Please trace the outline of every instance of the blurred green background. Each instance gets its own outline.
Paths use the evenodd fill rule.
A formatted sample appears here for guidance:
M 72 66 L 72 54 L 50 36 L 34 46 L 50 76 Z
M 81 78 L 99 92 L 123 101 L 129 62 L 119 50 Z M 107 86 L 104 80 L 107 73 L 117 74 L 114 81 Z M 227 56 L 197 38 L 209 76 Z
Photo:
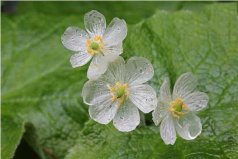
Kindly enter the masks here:
M 238 113 L 238 74 L 237 27 L 238 23 L 237 12 L 237 3 L 211 2 L 46 2 L 20 2 L 14 3 L 2 3 L 1 43 L 2 81 L 1 85 L 2 97 L 1 115 L 2 127 L 2 143 L 1 154 L 3 159 L 14 157 L 14 159 L 30 159 L 35 158 L 52 159 L 65 158 L 69 159 L 84 158 L 197 158 L 238 158 L 238 129 L 237 125 Z M 60 38 L 65 29 L 69 26 L 77 26 L 83 28 L 83 14 L 93 9 L 97 10 L 105 15 L 108 24 L 114 16 L 125 19 L 128 25 L 128 35 L 124 43 L 124 50 L 123 57 L 128 58 L 135 55 L 145 57 L 151 60 L 155 69 L 155 76 L 151 83 L 158 90 L 164 77 L 170 76 L 172 84 L 181 73 L 189 71 L 193 72 L 199 80 L 199 89 L 209 94 L 210 100 L 208 108 L 199 114 L 203 124 L 203 133 L 193 141 L 185 141 L 179 138 L 174 146 L 166 146 L 161 139 L 158 130 L 152 123 L 150 114 L 146 115 L 146 126 L 141 126 L 131 133 L 121 133 L 114 129 L 112 125 L 101 125 L 89 119 L 87 111 L 87 106 L 83 104 L 80 94 L 81 89 L 86 79 L 86 66 L 76 69 L 71 68 L 69 61 L 71 53 L 62 46 Z
M 67 2 L 56 2 L 52 1 L 50 2 L 46 1 L 40 2 L 20 2 L 12 3 L 6 5 L 15 6 L 14 9 L 8 9 L 8 11 L 4 11 L 11 14 L 16 15 L 30 14 L 33 12 L 40 14 L 46 14 L 50 16 L 79 16 L 79 18 L 89 11 L 95 9 L 99 10 L 105 15 L 107 19 L 111 19 L 116 16 L 125 18 L 129 24 L 134 24 L 139 22 L 155 13 L 155 11 L 159 9 L 173 12 L 182 9 L 195 11 L 199 10 L 204 6 L 213 3 L 217 3 L 215 2 L 178 2 L 180 1 L 174 2 L 134 2 L 104 2 L 79 2 L 75 1 Z M 3 9 L 7 8 L 5 5 Z

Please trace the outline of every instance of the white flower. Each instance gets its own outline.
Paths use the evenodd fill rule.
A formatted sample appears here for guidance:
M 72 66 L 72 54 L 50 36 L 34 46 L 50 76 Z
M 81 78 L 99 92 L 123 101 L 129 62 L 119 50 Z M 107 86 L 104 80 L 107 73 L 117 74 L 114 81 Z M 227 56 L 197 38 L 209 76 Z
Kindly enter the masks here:
M 90 80 L 86 82 L 83 88 L 82 93 L 83 99 L 85 103 L 89 105 L 89 114 L 91 118 L 98 122 L 102 124 L 107 124 L 112 120 L 115 127 L 120 131 L 124 131 L 126 132 L 134 130 L 140 122 L 140 117 L 138 107 L 142 112 L 147 113 L 155 109 L 157 102 L 156 93 L 154 89 L 150 86 L 146 84 L 142 84 L 149 80 L 153 77 L 154 71 L 151 63 L 147 59 L 140 57 L 134 57 L 130 58 L 126 64 L 122 57 L 118 57 L 114 62 L 110 63 L 108 69 L 101 77 L 96 80 Z
M 170 89 L 170 84 L 168 78 L 164 81 L 160 89 L 160 93 L 158 101 L 158 105 L 152 114 L 153 116 L 153 120 L 156 125 L 160 125 L 160 133 L 163 140 L 166 144 L 174 144 L 176 139 L 176 131 L 178 135 L 187 140 L 191 140 L 196 138 L 201 132 L 202 128 L 200 118 L 195 115 L 196 112 L 206 107 L 208 102 L 208 98 L 207 94 L 202 92 L 194 91 L 196 87 L 197 82 L 194 76 L 190 73 L 185 73 L 180 76 L 174 85 L 173 94 L 171 94 Z
M 82 66 L 89 62 L 92 58 L 92 61 L 88 70 L 87 75 L 89 79 L 96 79 L 107 70 L 108 63 L 116 59 L 122 52 L 122 42 L 125 38 L 127 34 L 127 29 L 126 22 L 118 18 L 114 18 L 106 29 L 106 20 L 104 16 L 100 13 L 94 10 L 93 10 L 85 14 L 84 18 L 84 22 L 86 31 L 76 27 L 68 27 L 64 33 L 61 38 L 63 45 L 68 49 L 75 52 L 75 54 L 71 56 L 70 61 L 73 68 L 77 67 Z

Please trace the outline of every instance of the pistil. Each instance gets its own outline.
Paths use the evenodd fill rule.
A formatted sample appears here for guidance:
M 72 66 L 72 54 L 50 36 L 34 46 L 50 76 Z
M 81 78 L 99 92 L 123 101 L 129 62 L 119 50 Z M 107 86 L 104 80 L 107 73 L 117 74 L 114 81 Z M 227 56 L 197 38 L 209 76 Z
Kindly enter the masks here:
M 127 84 L 116 82 L 115 85 L 112 86 L 108 85 L 108 88 L 111 94 L 112 98 L 111 97 L 112 101 L 116 101 L 117 99 L 117 107 L 119 108 L 124 102 L 127 98 L 129 94 L 128 89 L 128 84 Z
M 101 36 L 96 35 L 96 36 L 93 37 L 95 38 L 89 39 L 86 40 L 87 51 L 90 55 L 94 56 L 93 55 L 100 53 L 102 53 L 103 47 L 104 49 L 104 44 Z
M 178 118 L 184 115 L 189 111 L 185 103 L 183 102 L 181 98 L 177 98 L 177 99 L 171 102 L 170 105 L 169 110 L 172 114 L 173 116 Z

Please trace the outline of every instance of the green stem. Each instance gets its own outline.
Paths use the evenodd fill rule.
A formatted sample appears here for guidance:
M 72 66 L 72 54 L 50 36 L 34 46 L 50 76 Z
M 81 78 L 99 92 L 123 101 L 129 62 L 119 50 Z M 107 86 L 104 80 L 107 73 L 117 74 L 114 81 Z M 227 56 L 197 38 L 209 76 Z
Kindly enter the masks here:
M 140 111 L 139 110 L 140 115 L 140 119 L 141 121 L 140 125 L 145 126 L 146 126 L 145 117 L 144 113 Z

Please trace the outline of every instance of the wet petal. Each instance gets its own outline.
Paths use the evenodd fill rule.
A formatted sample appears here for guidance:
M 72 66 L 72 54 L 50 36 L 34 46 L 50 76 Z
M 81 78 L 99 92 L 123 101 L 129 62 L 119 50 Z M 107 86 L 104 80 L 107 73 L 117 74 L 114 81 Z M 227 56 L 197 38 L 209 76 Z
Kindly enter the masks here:
M 91 118 L 98 122 L 102 124 L 108 124 L 114 117 L 117 111 L 117 109 L 116 105 L 114 105 L 111 99 L 109 99 L 104 101 L 99 104 L 91 106 L 89 106 L 89 114 Z
M 92 56 L 86 52 L 81 52 L 76 54 L 75 54 L 71 56 L 70 61 L 73 68 L 74 68 L 85 65 L 87 63 L 91 60 Z
M 114 18 L 108 26 L 103 36 L 103 40 L 106 47 L 113 46 L 118 44 L 122 42 L 125 38 L 127 34 L 127 26 L 125 21 L 121 19 L 118 18 Z
M 194 111 L 199 111 L 206 107 L 208 102 L 209 98 L 207 94 L 203 92 L 196 92 L 192 93 L 188 95 L 184 98 L 184 103 L 188 106 L 189 110 Z
M 155 125 L 159 125 L 162 120 L 163 119 L 164 119 L 168 112 L 168 104 L 164 103 L 163 102 L 159 100 L 157 106 L 153 112 L 152 115 L 152 120 L 154 121 Z
M 106 100 L 111 99 L 111 95 L 109 90 L 107 86 L 107 83 L 101 80 L 88 80 L 84 85 L 82 91 L 82 95 L 84 102 L 85 103 L 89 105 L 98 105 Z
M 134 86 L 129 88 L 129 98 L 133 103 L 135 105 L 143 112 L 145 113 L 149 113 L 150 111 L 154 110 L 157 104 L 157 99 L 155 90 L 150 86 L 145 84 L 144 85 L 140 85 Z
M 87 30 L 90 35 L 90 36 L 97 35 L 103 36 L 102 35 L 104 34 L 106 26 L 106 20 L 104 16 L 105 15 L 103 15 L 97 11 L 95 10 L 93 10 L 85 14 L 84 18 L 84 22 L 86 30 Z
M 75 27 L 68 27 L 64 33 L 63 34 L 61 38 L 63 45 L 68 49 L 76 52 L 81 51 L 85 51 L 86 49 L 86 41 L 89 36 L 88 36 L 87 32 L 79 28 Z
M 137 108 L 134 104 L 129 101 L 131 100 L 127 100 L 123 105 L 122 104 L 118 110 L 117 115 L 116 113 L 114 120 L 113 118 L 113 123 L 116 128 L 120 131 L 127 132 L 134 130 L 139 124 L 140 123 L 140 119 L 139 112 Z
M 188 114 L 180 118 L 175 122 L 176 128 L 177 133 L 183 138 L 187 140 L 191 140 L 196 138 L 201 132 L 202 131 L 202 127 L 201 123 L 200 118 L 196 116 L 196 115 L 192 113 L 188 113 Z
M 170 88 L 170 82 L 168 78 L 166 78 L 160 88 L 160 93 L 159 97 L 160 95 L 160 100 L 162 100 L 164 102 L 168 103 L 172 100 Z
M 176 139 L 176 133 L 174 125 L 173 119 L 170 114 L 167 114 L 163 120 L 162 121 L 160 127 L 160 133 L 161 137 L 165 143 L 166 144 L 168 145 L 169 144 L 173 145 L 175 143 Z
M 119 55 L 123 52 L 122 43 L 120 43 L 116 45 L 106 46 L 105 47 L 103 51 L 104 54 L 107 55 L 113 54 L 114 55 Z
M 118 82 L 123 83 L 124 83 L 125 75 L 125 62 L 123 58 L 119 56 L 114 60 L 114 61 L 109 63 L 108 68 L 104 75 L 103 76 L 103 77 L 107 82 L 112 83 Z
M 126 65 L 127 77 L 127 82 L 131 85 L 141 84 L 145 82 L 146 82 L 152 78 L 154 74 L 154 70 L 152 65 L 149 60 L 145 59 L 147 58 L 139 57 L 133 57 L 129 59 Z
M 185 73 L 181 75 L 177 80 L 174 87 L 173 92 L 173 99 L 180 98 L 184 98 L 195 89 L 197 85 L 197 81 L 195 77 L 191 74 L 193 73 Z
M 93 59 L 90 64 L 88 69 L 87 76 L 89 79 L 94 80 L 98 78 L 107 70 L 108 62 L 105 57 L 106 56 L 104 56 L 100 54 L 95 56 L 94 55 Z

